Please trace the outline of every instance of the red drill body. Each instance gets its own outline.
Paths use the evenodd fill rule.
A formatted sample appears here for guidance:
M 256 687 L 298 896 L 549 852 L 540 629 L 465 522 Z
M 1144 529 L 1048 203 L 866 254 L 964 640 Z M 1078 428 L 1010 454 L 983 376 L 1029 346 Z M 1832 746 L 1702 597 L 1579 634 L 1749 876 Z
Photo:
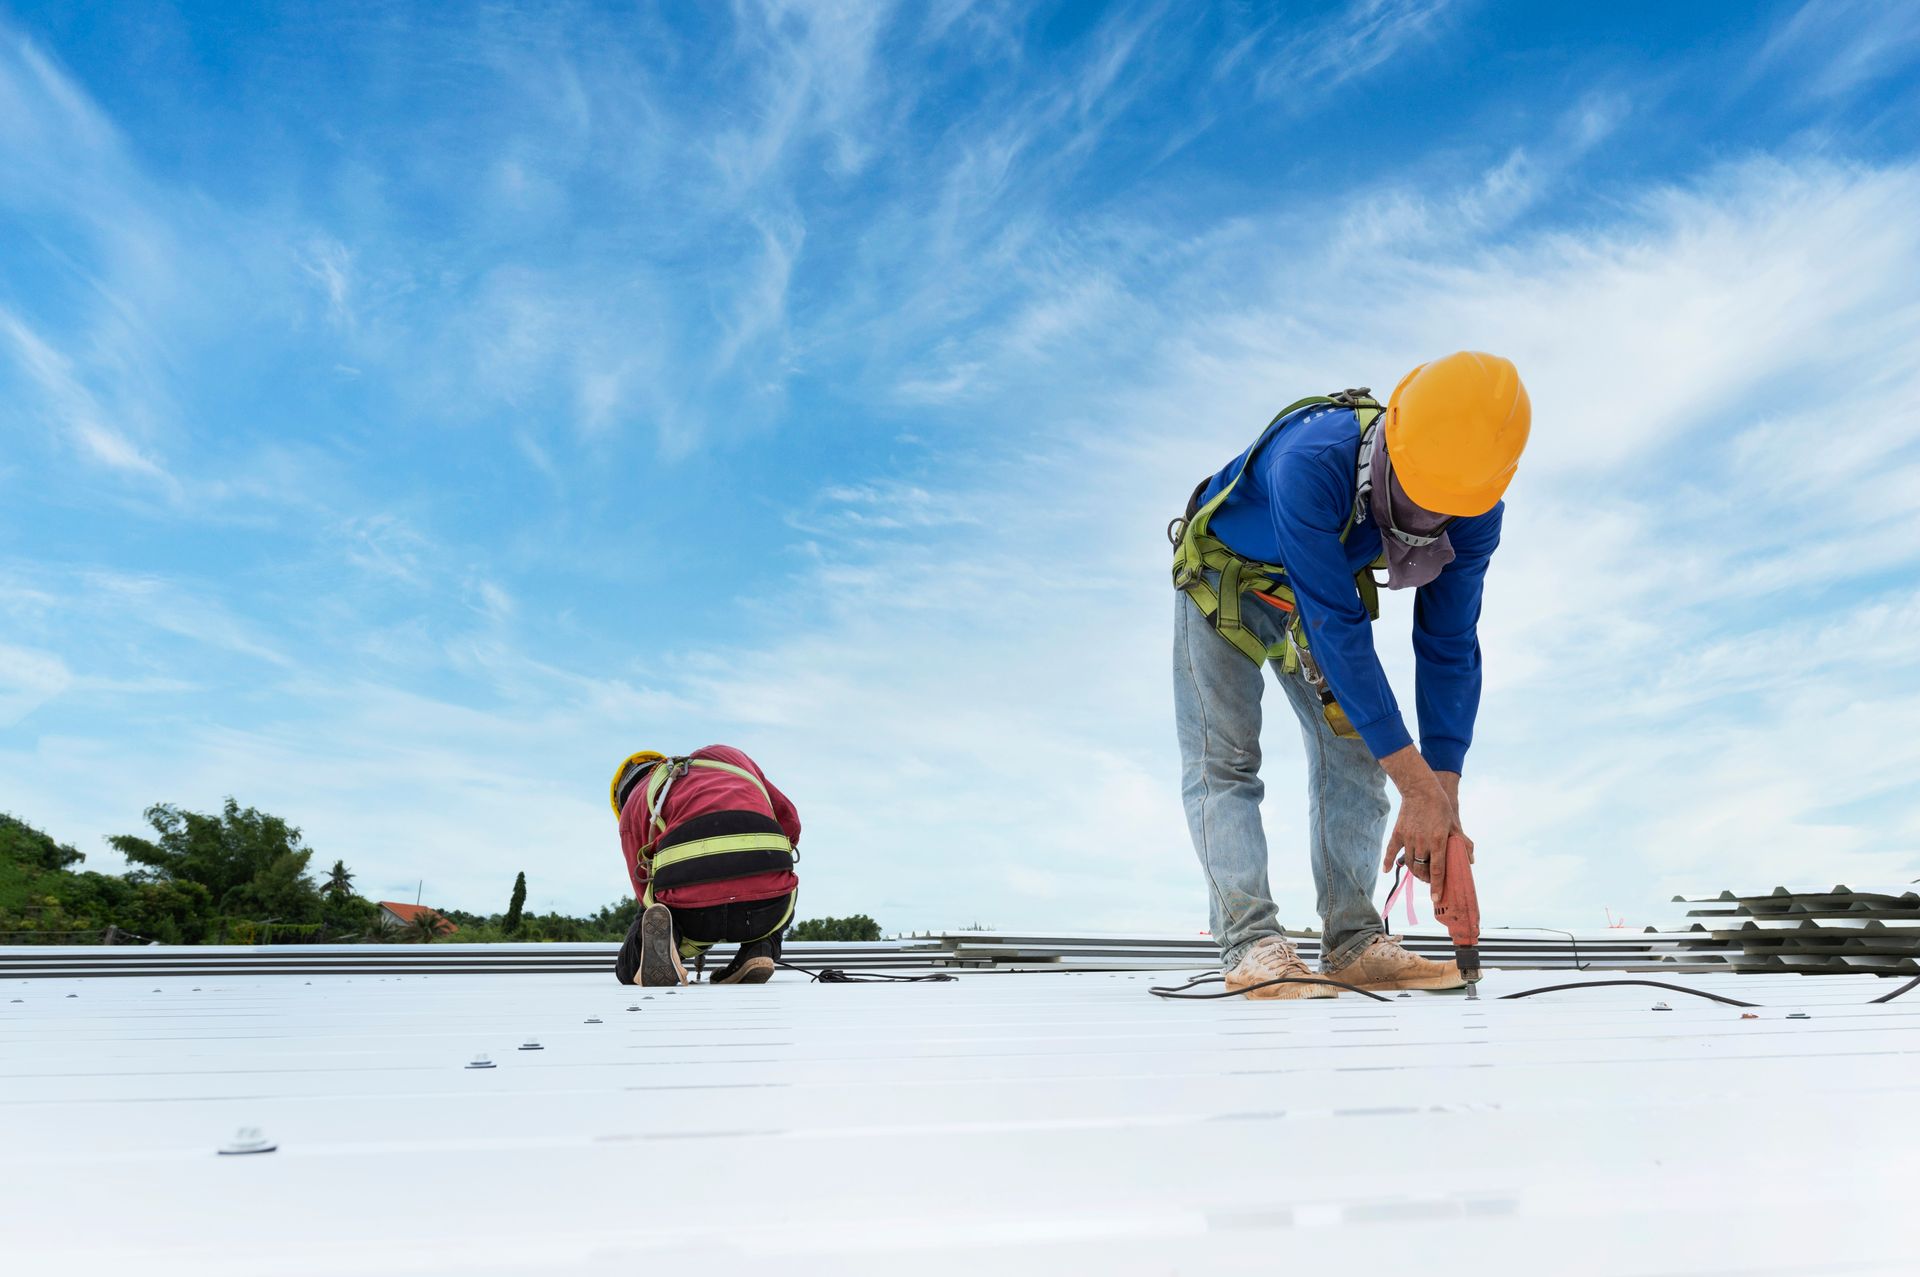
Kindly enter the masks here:
M 1472 872 L 1470 845 L 1460 835 L 1451 835 L 1446 846 L 1444 875 L 1434 875 L 1437 887 L 1433 894 L 1435 919 L 1445 925 L 1455 946 L 1457 967 L 1468 981 L 1477 981 L 1481 978 L 1480 957 L 1477 946 L 1480 936 L 1480 914 Z

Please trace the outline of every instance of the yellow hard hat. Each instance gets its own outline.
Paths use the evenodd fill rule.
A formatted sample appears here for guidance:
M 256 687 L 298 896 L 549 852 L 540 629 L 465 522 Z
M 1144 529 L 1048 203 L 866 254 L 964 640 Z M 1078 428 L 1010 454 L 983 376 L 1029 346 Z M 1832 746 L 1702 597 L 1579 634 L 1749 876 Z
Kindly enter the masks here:
M 1530 434 L 1530 399 L 1511 360 L 1480 352 L 1458 352 L 1416 367 L 1396 387 L 1386 409 L 1385 439 L 1393 473 L 1410 500 L 1435 514 L 1469 517 L 1486 513 L 1497 504 L 1513 476 Z
M 648 750 L 634 753 L 623 760 L 614 773 L 610 788 L 610 802 L 617 817 L 621 814 L 621 807 L 619 793 L 621 782 L 635 765 L 656 763 L 664 760 L 666 756 L 660 752 Z

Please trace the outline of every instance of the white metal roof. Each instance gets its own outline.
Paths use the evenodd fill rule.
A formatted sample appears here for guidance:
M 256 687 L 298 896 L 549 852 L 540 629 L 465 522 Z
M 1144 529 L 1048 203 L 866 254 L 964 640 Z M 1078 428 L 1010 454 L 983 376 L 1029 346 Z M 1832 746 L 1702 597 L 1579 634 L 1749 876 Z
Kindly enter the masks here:
M 275 1273 L 1080 1272 L 1197 1273 L 1399 1269 L 1417 1273 L 1913 1273 L 1920 1264 L 1909 1220 L 1920 1151 L 1920 995 L 1873 1007 L 1896 984 L 1860 977 L 1686 975 L 1684 982 L 1766 1005 L 1757 1014 L 1648 988 L 1601 989 L 1502 1003 L 1490 995 L 1577 978 L 1564 973 L 1492 971 L 1478 1003 L 1455 995 L 1285 1003 L 1160 1002 L 1144 992 L 1166 976 L 1096 973 L 963 976 L 949 984 L 817 985 L 786 974 L 761 988 L 624 989 L 604 975 L 202 976 L 0 982 L 0 1231 L 9 1272 Z M 260 1127 L 277 1152 L 222 1157 L 239 1127 Z

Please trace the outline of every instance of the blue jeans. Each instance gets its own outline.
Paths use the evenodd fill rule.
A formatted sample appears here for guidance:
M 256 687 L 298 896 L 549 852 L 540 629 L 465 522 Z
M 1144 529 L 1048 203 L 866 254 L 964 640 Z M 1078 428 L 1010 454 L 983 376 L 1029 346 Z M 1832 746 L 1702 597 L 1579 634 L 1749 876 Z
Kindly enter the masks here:
M 1176 723 L 1182 759 L 1182 796 L 1192 838 L 1209 886 L 1212 930 L 1229 970 L 1255 941 L 1282 933 L 1268 878 L 1268 851 L 1259 809 L 1265 787 L 1260 777 L 1263 670 L 1220 636 L 1187 595 L 1177 592 L 1173 670 Z M 1307 762 L 1311 862 L 1323 935 L 1323 969 L 1339 966 L 1384 930 L 1372 898 L 1390 810 L 1385 773 L 1362 740 L 1339 738 L 1325 722 L 1318 696 L 1300 675 L 1288 676 L 1275 665 L 1275 674 L 1301 726 Z M 1242 602 L 1243 623 L 1269 647 L 1282 640 L 1283 613 L 1248 596 Z

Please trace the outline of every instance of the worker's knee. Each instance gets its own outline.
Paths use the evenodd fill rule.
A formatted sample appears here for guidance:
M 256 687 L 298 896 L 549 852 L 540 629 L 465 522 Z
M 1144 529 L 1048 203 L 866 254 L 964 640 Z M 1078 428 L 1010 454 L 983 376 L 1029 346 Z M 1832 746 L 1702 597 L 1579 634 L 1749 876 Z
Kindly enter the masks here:
M 1225 745 L 1215 741 L 1202 761 L 1201 768 L 1209 782 L 1224 784 L 1244 784 L 1257 781 L 1262 761 L 1259 745 Z

